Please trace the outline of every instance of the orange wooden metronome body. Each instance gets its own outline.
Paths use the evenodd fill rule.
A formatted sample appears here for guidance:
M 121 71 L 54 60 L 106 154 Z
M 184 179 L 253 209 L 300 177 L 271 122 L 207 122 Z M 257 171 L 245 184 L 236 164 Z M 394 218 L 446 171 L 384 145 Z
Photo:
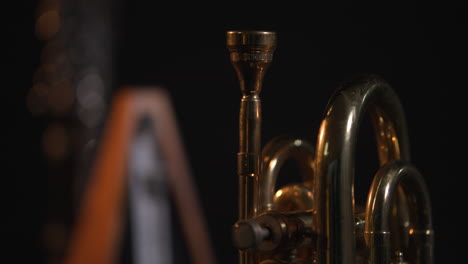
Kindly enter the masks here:
M 126 189 L 129 149 L 140 120 L 146 118 L 157 124 L 155 131 L 160 150 L 164 158 L 164 163 L 167 174 L 168 189 L 174 202 L 182 229 L 181 232 L 186 242 L 191 263 L 200 264 L 214 264 L 214 258 L 204 218 L 185 154 L 175 118 L 168 95 L 162 88 L 136 89 L 132 87 L 126 87 L 118 92 L 114 98 L 94 163 L 86 190 L 83 196 L 80 208 L 62 264 L 110 264 L 117 263 L 119 255 L 119 246 L 122 241 L 124 222 Z

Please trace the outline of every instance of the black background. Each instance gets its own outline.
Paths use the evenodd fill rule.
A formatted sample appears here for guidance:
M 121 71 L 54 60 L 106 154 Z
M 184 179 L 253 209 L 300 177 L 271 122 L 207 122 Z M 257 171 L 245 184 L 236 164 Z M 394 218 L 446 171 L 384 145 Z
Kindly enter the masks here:
M 323 111 L 331 94 L 341 81 L 354 74 L 373 73 L 380 75 L 393 86 L 400 98 L 406 112 L 413 162 L 427 179 L 433 204 L 433 218 L 436 235 L 435 254 L 437 263 L 456 260 L 454 227 L 451 220 L 455 215 L 448 207 L 458 199 L 457 187 L 447 169 L 450 157 L 447 146 L 455 141 L 448 137 L 452 128 L 448 123 L 446 113 L 449 87 L 460 86 L 460 83 L 448 83 L 456 73 L 447 68 L 456 64 L 458 51 L 463 47 L 458 38 L 465 28 L 458 24 L 459 12 L 456 6 L 449 8 L 438 6 L 395 6 L 358 3 L 340 4 L 328 6 L 288 4 L 254 7 L 250 3 L 228 2 L 220 6 L 181 5 L 168 7 L 155 1 L 121 1 L 115 10 L 114 71 L 113 91 L 124 85 L 149 85 L 162 86 L 169 90 L 177 116 L 182 137 L 193 172 L 217 257 L 219 263 L 237 263 L 237 252 L 231 245 L 230 228 L 237 216 L 236 154 L 238 150 L 238 114 L 240 94 L 236 75 L 230 63 L 225 43 L 225 31 L 244 29 L 273 30 L 278 32 L 278 45 L 273 62 L 266 76 L 261 96 L 263 104 L 263 142 L 281 133 L 291 133 L 306 136 L 314 142 Z M 46 176 L 47 168 L 41 149 L 41 136 L 48 119 L 31 116 L 26 107 L 26 95 L 32 84 L 32 76 L 40 61 L 41 42 L 34 35 L 34 13 L 37 4 L 33 1 L 23 1 L 4 8 L 2 42 L 2 138 L 1 231 L 3 257 L 10 256 L 16 259 L 13 263 L 42 263 L 43 256 L 40 237 L 47 200 Z M 372 135 L 364 125 L 359 141 L 362 152 L 357 153 L 356 196 L 360 196 L 370 182 L 369 174 L 375 170 L 376 160 Z

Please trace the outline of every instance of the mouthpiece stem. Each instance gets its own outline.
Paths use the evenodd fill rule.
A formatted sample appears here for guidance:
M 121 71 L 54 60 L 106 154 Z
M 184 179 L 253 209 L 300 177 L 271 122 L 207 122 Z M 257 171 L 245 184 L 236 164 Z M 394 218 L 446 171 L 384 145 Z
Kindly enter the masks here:
M 239 220 L 243 220 L 251 218 L 256 215 L 255 201 L 256 186 L 261 168 L 261 101 L 259 95 L 265 73 L 272 60 L 273 54 L 276 44 L 276 34 L 273 32 L 255 31 L 227 31 L 227 47 L 230 53 L 230 60 L 237 73 L 242 94 L 239 117 L 239 136 L 240 144 L 238 156 L 239 199 L 238 203 L 239 209 Z M 252 256 L 249 250 L 239 251 L 239 256 L 240 264 L 248 264 L 252 263 Z

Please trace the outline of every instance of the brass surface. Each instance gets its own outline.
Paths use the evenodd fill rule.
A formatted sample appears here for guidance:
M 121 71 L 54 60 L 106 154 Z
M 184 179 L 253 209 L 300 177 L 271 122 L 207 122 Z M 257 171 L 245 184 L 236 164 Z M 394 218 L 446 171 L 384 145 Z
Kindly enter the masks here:
M 273 58 L 273 53 L 276 47 L 276 33 L 260 31 L 228 31 L 227 36 L 227 46 L 230 52 L 230 58 L 238 77 L 242 95 L 240 104 L 238 169 L 239 185 L 239 219 L 233 226 L 234 245 L 239 247 L 239 264 L 276 263 L 315 263 L 334 264 L 357 263 L 433 263 L 433 236 L 430 201 L 427 187 L 422 176 L 411 164 L 405 115 L 398 97 L 390 85 L 377 76 L 371 75 L 343 83 L 332 96 L 321 122 L 315 146 L 306 140 L 299 138 L 276 137 L 261 147 L 261 105 L 260 94 L 263 78 Z M 358 130 L 365 114 L 370 115 L 375 133 L 380 166 L 380 170 L 375 174 L 364 213 L 355 209 L 363 206 L 355 204 L 354 188 Z M 280 169 L 288 158 L 296 160 L 304 182 L 290 184 L 277 188 L 276 184 Z

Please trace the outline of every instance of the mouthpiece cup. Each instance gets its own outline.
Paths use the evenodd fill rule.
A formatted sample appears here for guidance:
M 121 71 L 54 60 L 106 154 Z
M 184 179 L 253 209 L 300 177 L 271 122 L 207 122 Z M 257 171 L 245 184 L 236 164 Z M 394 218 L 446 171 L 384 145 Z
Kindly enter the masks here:
M 261 62 L 268 63 L 272 61 L 273 56 L 273 52 L 276 46 L 276 32 L 260 31 L 227 31 L 227 46 L 231 53 L 231 61 L 236 62 Z
M 273 49 L 276 45 L 276 33 L 269 31 L 227 31 L 227 47 L 254 47 L 261 48 L 263 47 L 267 49 Z

